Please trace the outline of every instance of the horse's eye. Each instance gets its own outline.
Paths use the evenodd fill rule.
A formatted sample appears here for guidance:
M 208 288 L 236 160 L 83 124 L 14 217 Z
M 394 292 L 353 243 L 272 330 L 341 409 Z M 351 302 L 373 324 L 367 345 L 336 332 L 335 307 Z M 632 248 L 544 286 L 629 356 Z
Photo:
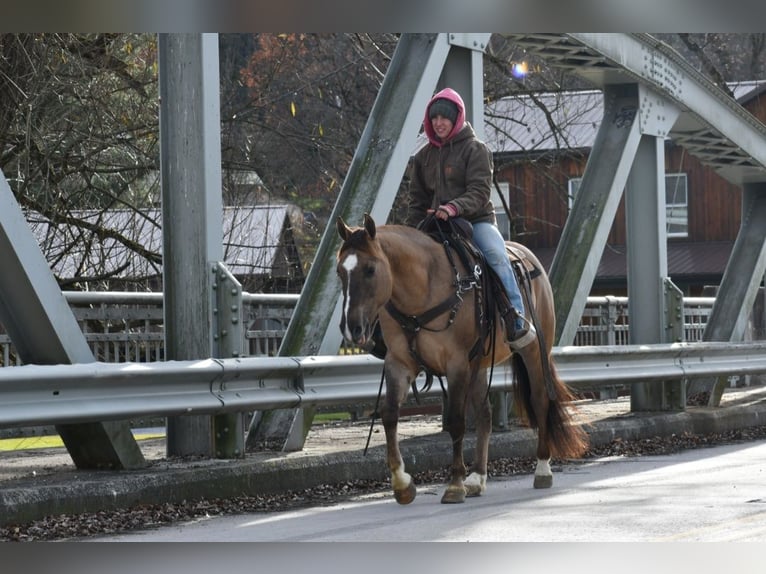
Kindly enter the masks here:
M 375 272 L 375 268 L 372 264 L 367 266 L 366 265 L 363 271 L 365 279 L 366 278 L 371 278 L 374 276 Z

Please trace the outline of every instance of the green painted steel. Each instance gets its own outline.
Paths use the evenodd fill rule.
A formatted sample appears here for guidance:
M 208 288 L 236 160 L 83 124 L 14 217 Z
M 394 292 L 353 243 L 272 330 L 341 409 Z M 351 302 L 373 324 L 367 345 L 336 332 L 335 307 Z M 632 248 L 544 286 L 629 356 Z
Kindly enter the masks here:
M 636 116 L 638 109 L 638 91 L 636 85 L 620 85 L 604 88 L 604 118 L 598 132 L 580 187 L 565 225 L 559 245 L 551 265 L 550 278 L 554 293 L 557 327 L 555 345 L 568 345 L 573 341 L 606 243 L 641 136 Z
M 741 228 L 736 240 L 703 336 L 703 341 L 742 341 L 745 331 L 746 325 L 766 269 L 766 183 L 756 183 L 744 185 Z M 708 395 L 708 406 L 719 406 L 722 394 L 727 383 L 726 378 L 701 380 L 691 383 L 687 389 L 687 395 L 691 397 L 701 394 Z
M 25 364 L 68 364 L 93 362 L 94 358 L 83 334 L 46 261 L 2 172 L 0 172 L 0 294 L 0 319 Z M 76 466 L 81 469 L 103 468 L 122 469 L 137 468 L 145 465 L 145 460 L 126 422 L 104 422 L 94 421 L 82 424 L 58 424 L 56 428 Z

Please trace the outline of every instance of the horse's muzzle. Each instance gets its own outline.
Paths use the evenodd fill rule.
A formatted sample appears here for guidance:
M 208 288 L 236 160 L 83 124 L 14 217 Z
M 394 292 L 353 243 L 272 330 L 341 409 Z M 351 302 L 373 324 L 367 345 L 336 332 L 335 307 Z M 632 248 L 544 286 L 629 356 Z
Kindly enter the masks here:
M 350 325 L 344 316 L 341 320 L 340 328 L 345 340 L 350 343 L 363 348 L 370 342 L 372 331 L 372 326 L 365 321 L 363 322 L 351 324 Z

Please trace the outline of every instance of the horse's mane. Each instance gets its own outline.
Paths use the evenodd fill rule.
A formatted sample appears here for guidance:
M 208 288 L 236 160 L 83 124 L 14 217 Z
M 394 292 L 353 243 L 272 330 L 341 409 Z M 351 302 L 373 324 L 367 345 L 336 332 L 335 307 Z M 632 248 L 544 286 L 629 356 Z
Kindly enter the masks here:
M 381 225 L 377 229 L 379 238 L 383 241 L 389 240 L 392 241 L 403 240 L 411 243 L 418 248 L 429 248 L 440 245 L 425 233 L 415 228 L 408 226 L 395 224 Z
M 385 224 L 377 227 L 376 236 L 382 244 L 397 245 L 406 244 L 417 249 L 429 249 L 438 244 L 433 241 L 428 235 L 415 228 L 408 226 L 396 224 Z M 368 237 L 364 227 L 358 227 L 353 230 L 341 247 L 340 251 L 344 251 L 348 249 L 352 249 L 364 251 L 368 251 Z

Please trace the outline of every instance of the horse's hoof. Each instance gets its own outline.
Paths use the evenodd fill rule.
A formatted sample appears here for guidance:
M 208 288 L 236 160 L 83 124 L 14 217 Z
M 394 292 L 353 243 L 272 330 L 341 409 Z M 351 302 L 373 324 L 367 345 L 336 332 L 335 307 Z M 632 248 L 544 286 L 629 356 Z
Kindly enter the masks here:
M 397 502 L 402 505 L 410 504 L 415 498 L 417 493 L 416 488 L 413 481 L 411 481 L 406 489 L 402 490 L 394 490 L 394 495 Z
M 486 490 L 486 475 L 482 475 L 472 472 L 466 479 L 464 483 L 467 497 L 475 497 L 483 495 Z
M 448 486 L 441 500 L 441 504 L 449 504 L 464 503 L 466 496 L 466 490 L 464 487 L 460 487 Z
M 551 488 L 553 483 L 553 475 L 535 475 L 533 485 L 535 489 L 540 489 Z

